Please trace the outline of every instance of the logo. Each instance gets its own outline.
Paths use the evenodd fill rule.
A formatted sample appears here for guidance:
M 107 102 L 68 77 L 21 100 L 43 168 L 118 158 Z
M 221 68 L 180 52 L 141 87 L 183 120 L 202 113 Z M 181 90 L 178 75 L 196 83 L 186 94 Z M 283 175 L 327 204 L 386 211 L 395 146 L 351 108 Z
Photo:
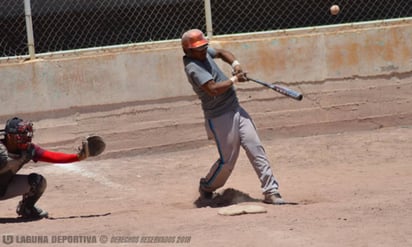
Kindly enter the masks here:
M 8 245 L 13 243 L 14 238 L 13 237 L 12 235 L 4 235 L 2 236 L 3 242 L 3 243 Z

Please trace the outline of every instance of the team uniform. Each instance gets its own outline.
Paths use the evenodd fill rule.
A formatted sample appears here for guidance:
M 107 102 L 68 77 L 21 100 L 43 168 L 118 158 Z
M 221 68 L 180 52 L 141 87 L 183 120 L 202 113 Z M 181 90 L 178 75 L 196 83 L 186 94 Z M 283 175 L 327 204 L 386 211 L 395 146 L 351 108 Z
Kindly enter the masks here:
M 240 106 L 235 89 L 233 86 L 222 94 L 215 96 L 211 96 L 204 91 L 201 87 L 212 79 L 217 83 L 227 81 L 228 77 L 222 72 L 215 62 L 216 50 L 208 46 L 207 53 L 207 57 L 204 61 L 191 58 L 190 56 L 185 55 L 183 59 L 186 75 L 194 91 L 198 96 L 200 100 L 205 119 L 206 130 L 213 138 L 218 149 L 219 157 L 205 177 L 201 179 L 200 188 L 205 191 L 212 192 L 224 185 L 229 177 L 234 167 L 239 155 L 240 147 L 244 149 L 260 181 L 263 194 L 269 195 L 278 193 L 278 183 L 274 176 L 264 149 L 259 138 L 254 124 L 248 113 Z
M 7 121 L 5 132 L 5 138 L 0 140 L 0 200 L 5 200 L 17 196 L 22 195 L 23 197 L 18 206 L 16 211 L 18 215 L 24 218 L 40 218 L 47 217 L 47 212 L 35 206 L 35 204 L 41 197 L 47 186 L 46 179 L 41 175 L 36 173 L 32 173 L 28 175 L 17 174 L 20 169 L 26 164 L 31 161 L 37 162 L 40 161 L 52 163 L 69 163 L 79 161 L 87 157 L 79 152 L 78 154 L 68 154 L 46 150 L 35 144 L 31 143 L 32 134 L 33 132 L 31 122 L 25 122 L 18 118 L 14 118 Z M 6 136 L 17 139 L 20 146 L 13 153 L 9 151 Z
M 0 141 L 0 200 L 7 199 L 5 198 L 8 185 L 10 183 L 14 176 L 27 176 L 25 175 L 17 175 L 16 173 L 26 164 L 31 161 L 38 162 L 38 161 L 54 163 L 70 163 L 79 161 L 77 154 L 69 154 L 52 152 L 44 149 L 37 145 L 33 144 L 33 155 L 31 159 L 25 154 L 17 154 L 9 153 L 3 143 L 3 141 Z M 8 165 L 8 159 L 17 160 L 13 166 Z

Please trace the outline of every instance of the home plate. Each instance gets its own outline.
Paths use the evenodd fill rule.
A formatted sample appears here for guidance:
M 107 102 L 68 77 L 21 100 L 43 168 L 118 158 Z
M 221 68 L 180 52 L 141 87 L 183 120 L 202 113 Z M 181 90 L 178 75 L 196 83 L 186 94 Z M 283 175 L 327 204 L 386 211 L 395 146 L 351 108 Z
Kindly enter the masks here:
M 232 216 L 244 214 L 249 214 L 266 213 L 267 211 L 263 206 L 257 205 L 240 205 L 236 204 L 234 205 L 233 205 L 225 207 L 219 209 L 218 213 L 219 215 L 228 216 Z

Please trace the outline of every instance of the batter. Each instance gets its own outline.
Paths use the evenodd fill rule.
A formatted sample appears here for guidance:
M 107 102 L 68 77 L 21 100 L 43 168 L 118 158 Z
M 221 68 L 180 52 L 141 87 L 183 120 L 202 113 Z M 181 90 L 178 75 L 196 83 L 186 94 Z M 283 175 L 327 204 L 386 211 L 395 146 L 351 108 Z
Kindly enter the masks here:
M 200 179 L 199 190 L 201 199 L 213 199 L 213 192 L 224 185 L 232 172 L 239 155 L 240 147 L 244 149 L 260 181 L 264 197 L 263 202 L 271 204 L 285 204 L 278 190 L 279 185 L 274 176 L 267 157 L 253 122 L 247 111 L 240 106 L 234 87 L 234 83 L 248 81 L 246 75 L 233 54 L 226 50 L 209 47 L 208 41 L 200 30 L 194 28 L 184 33 L 181 40 L 184 53 L 183 59 L 186 75 L 194 91 L 200 99 L 205 118 L 205 124 L 208 135 L 215 140 L 219 156 L 205 177 Z M 216 57 L 231 65 L 235 75 L 228 79 L 215 62 Z

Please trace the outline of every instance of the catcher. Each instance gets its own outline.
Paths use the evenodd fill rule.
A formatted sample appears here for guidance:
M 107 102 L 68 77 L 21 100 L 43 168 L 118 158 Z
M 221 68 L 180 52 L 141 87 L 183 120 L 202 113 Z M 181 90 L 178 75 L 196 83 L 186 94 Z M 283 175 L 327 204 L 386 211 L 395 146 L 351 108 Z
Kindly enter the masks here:
M 29 121 L 24 121 L 17 117 L 7 120 L 3 133 L 4 138 L 0 140 L 0 200 L 6 200 L 17 196 L 22 195 L 22 199 L 18 205 L 16 211 L 19 216 L 25 219 L 39 219 L 48 217 L 48 213 L 35 205 L 45 190 L 47 185 L 46 179 L 41 175 L 36 173 L 32 173 L 28 175 L 17 174 L 22 167 L 31 160 L 35 162 L 40 161 L 54 163 L 68 163 L 77 162 L 90 157 L 88 141 L 83 141 L 77 153 L 73 154 L 68 154 L 46 150 L 37 145 L 32 143 L 33 133 L 33 123 Z

